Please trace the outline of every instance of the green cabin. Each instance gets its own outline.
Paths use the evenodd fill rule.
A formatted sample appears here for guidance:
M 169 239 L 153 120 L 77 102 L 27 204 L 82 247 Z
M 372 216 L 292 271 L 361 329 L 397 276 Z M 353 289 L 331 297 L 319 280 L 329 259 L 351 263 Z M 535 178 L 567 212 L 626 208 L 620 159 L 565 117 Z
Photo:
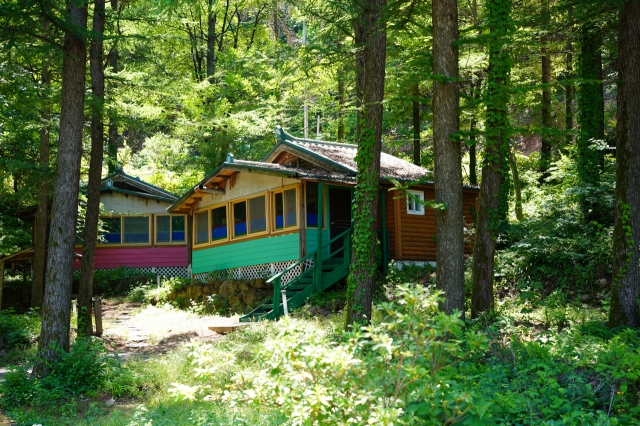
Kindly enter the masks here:
M 277 143 L 262 161 L 243 161 L 228 155 L 226 161 L 168 208 L 170 214 L 187 214 L 190 229 L 188 245 L 193 280 L 207 281 L 211 275 L 222 272 L 239 279 L 271 277 L 269 281 L 274 285 L 274 297 L 241 320 L 246 321 L 279 317 L 286 303 L 289 310 L 301 305 L 312 294 L 326 289 L 347 275 L 350 261 L 352 218 L 351 211 L 356 172 L 356 145 L 297 138 L 276 127 Z M 412 196 L 391 191 L 392 181 L 417 182 L 428 177 L 429 171 L 383 152 L 381 156 L 379 232 L 384 266 L 392 259 L 399 262 L 435 262 L 435 218 L 433 211 L 415 200 L 433 199 L 433 185 L 429 183 L 412 185 L 409 191 Z M 476 207 L 477 187 L 464 188 L 465 219 L 470 224 Z M 468 243 L 465 249 L 470 253 L 471 247 Z

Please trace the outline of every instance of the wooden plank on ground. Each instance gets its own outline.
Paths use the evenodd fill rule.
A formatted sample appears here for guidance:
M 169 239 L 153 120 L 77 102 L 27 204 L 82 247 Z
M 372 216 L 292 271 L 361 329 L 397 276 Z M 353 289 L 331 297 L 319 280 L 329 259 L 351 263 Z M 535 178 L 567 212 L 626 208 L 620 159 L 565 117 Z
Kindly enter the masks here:
M 250 323 L 243 323 L 237 322 L 239 323 L 234 323 L 218 325 L 210 326 L 208 328 L 213 331 L 220 334 L 225 334 L 230 333 L 237 330 L 239 328 L 251 325 Z

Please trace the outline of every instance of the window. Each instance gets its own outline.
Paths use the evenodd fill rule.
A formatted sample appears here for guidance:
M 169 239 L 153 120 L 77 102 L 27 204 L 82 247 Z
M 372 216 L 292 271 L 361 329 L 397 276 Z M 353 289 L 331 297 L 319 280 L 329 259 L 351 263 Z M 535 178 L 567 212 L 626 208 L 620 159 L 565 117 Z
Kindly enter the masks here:
M 233 223 L 233 238 L 241 237 L 253 234 L 263 233 L 267 232 L 266 205 L 266 195 L 262 194 L 242 201 L 232 203 Z
M 186 216 L 182 215 L 158 215 L 156 218 L 156 235 L 155 242 L 158 244 L 185 243 Z
M 122 217 L 115 217 L 101 218 L 102 225 L 99 234 L 100 239 L 98 244 L 109 245 L 134 244 L 150 244 L 150 216 L 124 216 Z
M 208 221 L 208 210 L 204 210 L 206 211 L 197 212 L 194 217 L 194 244 L 196 245 L 209 243 L 208 228 L 209 228 Z
M 318 182 L 306 182 L 306 223 L 307 227 L 318 227 Z
M 102 231 L 98 233 L 102 238 L 101 244 L 121 244 L 121 217 L 110 217 L 108 218 L 101 218 L 102 226 Z
M 226 203 L 225 205 L 218 207 L 213 208 L 211 211 L 211 240 L 212 242 L 224 240 L 228 240 L 227 219 L 227 208 Z
M 425 215 L 424 206 L 424 191 L 407 190 L 407 213 L 414 215 Z
M 289 228 L 297 227 L 297 188 L 292 188 L 273 193 L 273 206 L 274 211 L 273 220 L 273 230 L 276 231 L 282 230 Z M 316 225 L 317 223 L 317 214 L 316 216 Z

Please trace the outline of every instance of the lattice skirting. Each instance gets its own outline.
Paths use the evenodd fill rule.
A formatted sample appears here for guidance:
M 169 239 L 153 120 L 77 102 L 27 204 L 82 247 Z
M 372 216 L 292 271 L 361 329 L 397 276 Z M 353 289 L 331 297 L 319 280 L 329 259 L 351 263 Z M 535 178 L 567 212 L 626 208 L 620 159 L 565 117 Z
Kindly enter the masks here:
M 128 271 L 133 271 L 141 273 L 146 273 L 158 275 L 162 277 L 169 277 L 190 278 L 190 268 L 187 266 L 178 266 L 174 267 L 154 267 L 128 268 L 124 268 Z M 80 270 L 74 270 L 73 274 L 74 278 L 79 278 Z
M 238 279 L 248 280 L 253 279 L 267 279 L 283 271 L 295 263 L 296 261 L 283 262 L 255 265 L 231 269 L 213 271 L 204 273 L 194 274 L 193 279 L 200 282 L 206 282 L 215 279 L 223 280 Z M 283 285 L 291 281 L 301 273 L 300 267 L 296 267 L 283 276 L 282 281 Z M 313 262 L 309 265 L 305 261 L 305 267 L 312 266 Z

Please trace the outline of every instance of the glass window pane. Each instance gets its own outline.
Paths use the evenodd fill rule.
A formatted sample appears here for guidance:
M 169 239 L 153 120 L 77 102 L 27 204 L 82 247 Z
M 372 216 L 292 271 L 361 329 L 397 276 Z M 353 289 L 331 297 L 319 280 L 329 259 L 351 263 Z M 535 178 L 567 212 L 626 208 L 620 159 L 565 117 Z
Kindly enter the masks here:
M 115 217 L 113 218 L 101 218 L 102 225 L 101 223 L 102 231 L 98 234 L 102 237 L 100 243 L 103 244 L 121 244 L 121 217 Z
M 285 227 L 295 227 L 297 224 L 296 192 L 296 189 L 291 189 L 284 191 L 285 211 Z
M 204 211 L 202 212 L 196 213 L 195 218 L 195 226 L 196 230 L 195 234 L 195 244 L 201 244 L 209 242 L 208 233 L 208 211 Z
M 149 217 L 125 217 L 123 219 L 124 243 L 149 243 Z
M 211 237 L 212 241 L 219 240 L 227 238 L 227 227 L 226 206 L 222 206 L 214 209 L 211 212 L 212 223 L 211 232 Z
M 284 229 L 284 218 L 283 214 L 284 210 L 283 199 L 283 192 L 278 193 L 274 194 L 274 199 L 275 221 L 275 230 Z
M 249 200 L 249 234 L 254 233 L 266 231 L 266 196 L 260 196 Z
M 317 227 L 318 223 L 318 184 L 315 182 L 307 182 L 306 187 L 306 205 L 307 227 Z
M 247 235 L 247 221 L 246 202 L 241 202 L 233 205 L 234 229 L 234 235 L 235 237 Z
M 172 242 L 185 242 L 186 240 L 185 236 L 186 222 L 186 218 L 183 216 L 171 216 L 171 234 Z
M 167 243 L 171 242 L 171 228 L 170 230 L 171 222 L 171 218 L 168 216 L 158 216 L 156 219 L 156 227 L 157 225 L 156 234 L 156 242 L 161 243 Z

